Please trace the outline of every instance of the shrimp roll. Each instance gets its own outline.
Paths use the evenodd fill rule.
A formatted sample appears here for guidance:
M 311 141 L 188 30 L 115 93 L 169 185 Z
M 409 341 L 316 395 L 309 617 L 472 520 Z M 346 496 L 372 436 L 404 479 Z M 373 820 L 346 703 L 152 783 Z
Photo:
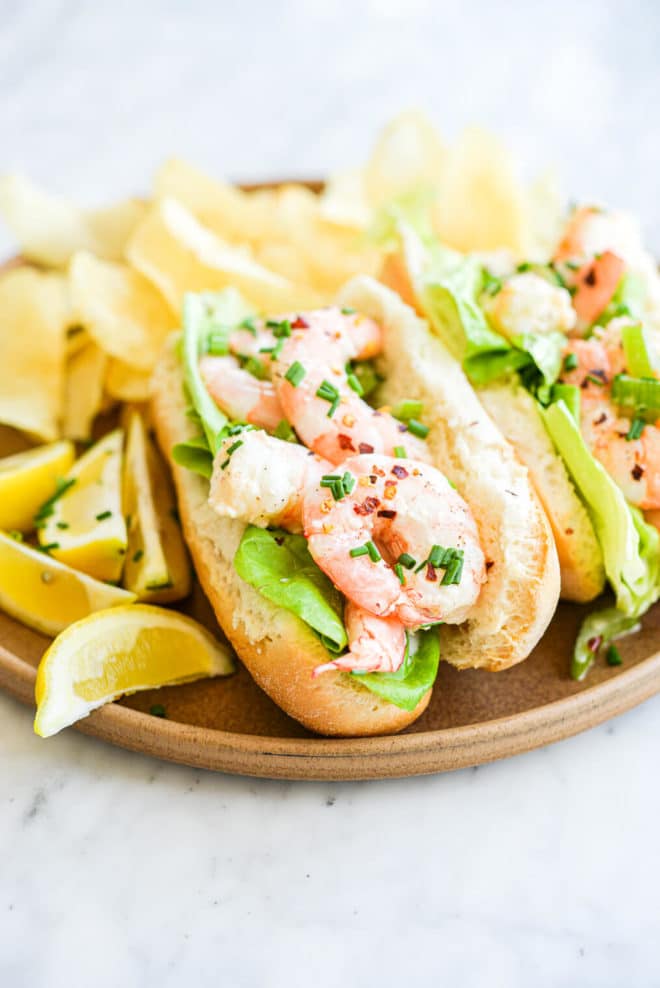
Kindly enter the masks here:
M 228 638 L 258 684 L 290 715 L 320 734 L 357 736 L 396 732 L 419 718 L 429 701 L 441 657 L 460 667 L 505 668 L 527 657 L 553 614 L 558 594 L 558 565 L 552 536 L 524 469 L 483 410 L 457 362 L 399 295 L 368 276 L 347 283 L 334 306 L 267 316 L 250 312 L 235 291 L 187 296 L 181 337 L 172 339 L 155 374 L 153 409 L 159 443 L 173 466 L 182 522 L 201 583 Z
M 571 674 L 580 679 L 613 639 L 632 630 L 659 595 L 660 554 L 657 530 L 660 506 L 660 280 L 655 263 L 643 247 L 635 222 L 625 214 L 585 205 L 571 211 L 550 256 L 516 263 L 508 254 L 462 254 L 437 242 L 423 241 L 408 225 L 400 224 L 398 248 L 385 260 L 380 277 L 427 320 L 431 337 L 441 340 L 463 367 L 481 403 L 523 462 L 550 521 L 560 559 L 562 597 L 583 603 L 595 600 L 609 582 L 616 604 L 593 611 L 583 623 L 575 645 Z

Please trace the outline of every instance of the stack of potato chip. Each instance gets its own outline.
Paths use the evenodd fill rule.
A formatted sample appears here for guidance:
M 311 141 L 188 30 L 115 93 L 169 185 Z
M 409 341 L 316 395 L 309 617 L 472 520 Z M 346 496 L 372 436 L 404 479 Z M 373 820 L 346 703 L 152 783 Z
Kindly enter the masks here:
M 495 138 L 470 129 L 449 150 L 425 116 L 406 112 L 384 129 L 366 165 L 331 177 L 320 196 L 301 183 L 248 192 L 211 178 L 180 159 L 171 159 L 157 172 L 151 201 L 129 200 L 103 210 L 85 211 L 47 193 L 19 175 L 0 179 L 0 214 L 14 233 L 24 264 L 0 272 L 0 421 L 41 440 L 90 438 L 95 415 L 119 401 L 141 402 L 148 399 L 150 376 L 165 338 L 178 324 L 182 299 L 186 291 L 217 290 L 235 284 L 256 310 L 274 313 L 328 303 L 342 283 L 356 273 L 378 274 L 387 246 L 381 221 L 395 203 L 403 210 L 413 201 L 423 203 L 430 226 L 446 242 L 462 250 L 488 250 L 505 247 L 518 254 L 541 253 L 555 235 L 559 218 L 559 199 L 550 181 L 528 190 L 517 181 L 507 153 Z

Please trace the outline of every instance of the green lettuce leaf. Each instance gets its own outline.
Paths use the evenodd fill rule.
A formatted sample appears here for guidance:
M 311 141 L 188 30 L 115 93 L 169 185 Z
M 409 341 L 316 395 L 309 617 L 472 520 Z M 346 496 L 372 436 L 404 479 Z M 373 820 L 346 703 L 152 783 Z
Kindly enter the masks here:
M 401 708 L 410 711 L 414 709 L 427 691 L 433 686 L 437 675 L 440 653 L 437 629 L 430 630 L 407 636 L 406 654 L 402 666 L 395 673 L 351 673 L 364 686 L 372 692 Z
M 347 647 L 347 636 L 343 621 L 343 600 L 341 595 L 312 559 L 304 536 L 291 534 L 280 530 L 267 530 L 250 525 L 246 528 L 234 558 L 234 566 L 239 576 L 272 602 L 293 613 L 317 632 L 327 649 L 337 655 Z
M 560 374 L 564 336 L 559 332 L 543 334 L 527 333 L 509 340 L 493 330 L 479 302 L 479 297 L 484 285 L 484 269 L 478 257 L 463 254 L 434 242 L 424 243 L 410 228 L 400 227 L 401 240 L 408 263 L 415 278 L 423 310 L 436 332 L 463 367 L 470 380 L 476 384 L 485 384 L 516 371 L 531 368 L 545 385 L 552 385 Z
M 584 441 L 578 425 L 564 402 L 560 400 L 546 408 L 539 405 L 539 410 L 548 431 L 590 513 L 603 553 L 605 569 L 616 598 L 616 608 L 594 613 L 586 619 L 576 642 L 571 672 L 575 678 L 583 678 L 599 650 L 592 647 L 596 640 L 599 647 L 605 646 L 615 637 L 631 629 L 660 595 L 660 533 L 644 521 L 641 512 L 629 505 L 620 489 L 604 468 L 592 455 Z
M 227 327 L 235 326 L 250 314 L 241 296 L 235 289 L 230 288 L 218 293 L 187 293 L 184 298 L 182 354 L 185 384 L 192 405 L 198 416 L 211 453 L 215 455 L 222 440 L 223 430 L 229 420 L 215 403 L 206 388 L 199 369 L 199 358 L 208 351 L 210 337 L 227 336 Z

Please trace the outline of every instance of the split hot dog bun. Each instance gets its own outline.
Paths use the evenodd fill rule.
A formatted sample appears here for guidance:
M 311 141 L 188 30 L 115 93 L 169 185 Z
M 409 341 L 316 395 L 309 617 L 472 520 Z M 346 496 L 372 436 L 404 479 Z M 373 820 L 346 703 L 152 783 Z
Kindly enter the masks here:
M 481 406 L 461 369 L 420 318 L 393 292 L 369 277 L 356 277 L 344 287 L 338 301 L 376 319 L 384 329 L 384 350 L 379 366 L 385 377 L 383 401 L 416 398 L 424 401 L 424 420 L 430 427 L 428 440 L 436 465 L 449 477 L 469 504 L 476 520 L 489 567 L 488 579 L 470 618 L 461 627 L 442 627 L 441 656 L 459 667 L 505 668 L 526 658 L 554 613 L 559 588 L 558 565 L 551 532 L 524 470 Z M 158 441 L 173 470 L 183 528 L 200 580 L 225 633 L 256 682 L 291 716 L 321 734 L 360 736 L 397 732 L 413 722 L 428 705 L 430 690 L 411 713 L 375 696 L 346 673 L 330 672 L 312 679 L 312 670 L 328 658 L 323 646 L 303 621 L 265 599 L 237 575 L 232 561 L 245 527 L 241 521 L 221 517 L 207 504 L 209 481 L 172 462 L 171 448 L 195 434 L 195 428 L 186 416 L 182 367 L 172 338 L 155 372 L 153 410 Z
M 499 671 L 525 659 L 544 632 L 555 610 L 559 593 L 559 566 L 552 532 L 530 482 L 528 472 L 486 413 L 457 361 L 429 328 L 395 292 L 366 276 L 351 280 L 340 293 L 339 304 L 351 306 L 382 324 L 386 333 L 382 368 L 386 377 L 381 396 L 388 405 L 409 397 L 424 401 L 424 423 L 431 427 L 427 439 L 436 466 L 453 482 L 472 510 L 489 567 L 487 581 L 468 620 L 461 625 L 443 627 L 441 635 L 441 657 L 459 668 L 476 667 Z
M 411 713 L 376 696 L 348 674 L 332 671 L 312 679 L 312 669 L 328 660 L 328 654 L 318 639 L 306 624 L 289 612 L 273 604 L 240 578 L 234 569 L 233 558 L 246 526 L 243 522 L 219 516 L 208 504 L 209 482 L 202 477 L 174 463 L 170 455 L 173 446 L 192 437 L 196 431 L 185 415 L 187 403 L 183 393 L 183 370 L 172 338 L 156 369 L 154 380 L 153 415 L 159 444 L 173 471 L 182 526 L 200 582 L 215 611 L 216 617 L 239 657 L 257 683 L 283 710 L 310 729 L 324 735 L 363 736 L 394 733 L 401 730 L 418 718 L 430 701 L 430 690 Z

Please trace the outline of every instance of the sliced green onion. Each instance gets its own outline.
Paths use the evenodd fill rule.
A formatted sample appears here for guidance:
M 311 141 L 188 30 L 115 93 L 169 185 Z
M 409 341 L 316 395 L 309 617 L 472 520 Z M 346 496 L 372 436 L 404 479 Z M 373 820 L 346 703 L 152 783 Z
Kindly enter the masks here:
M 576 353 L 570 351 L 565 357 L 563 361 L 563 370 L 567 372 L 571 371 L 577 368 L 579 362 Z
M 617 647 L 613 644 L 608 647 L 606 654 L 606 661 L 609 666 L 619 666 L 623 664 L 623 659 Z
M 445 553 L 444 547 L 434 544 L 428 557 L 427 562 L 436 567 L 441 567 Z
M 407 458 L 405 447 L 401 446 L 395 446 L 393 450 L 395 457 L 400 458 Z
M 347 382 L 350 388 L 355 392 L 361 397 L 364 393 L 364 390 L 358 378 L 354 373 L 350 373 L 347 378 Z
M 350 550 L 349 555 L 354 558 L 369 554 L 368 553 L 368 549 L 366 545 L 361 545 L 363 546 L 356 547 Z
M 394 571 L 398 578 L 400 583 L 405 586 L 405 576 L 404 572 L 403 567 L 400 563 L 394 564 Z
M 369 540 L 366 544 L 367 551 L 372 562 L 376 563 L 382 558 L 380 553 L 373 541 Z
M 346 471 L 342 477 L 342 483 L 344 490 L 347 495 L 352 492 L 356 484 L 356 479 L 350 472 Z
M 243 359 L 243 369 L 259 380 L 265 380 L 268 376 L 266 368 L 263 362 L 258 357 L 250 356 Z
M 298 387 L 298 386 L 304 378 L 306 374 L 306 370 L 302 364 L 298 361 L 295 361 L 288 369 L 284 376 L 287 381 L 294 387 Z
M 332 417 L 336 410 L 340 401 L 340 394 L 336 386 L 326 379 L 324 379 L 316 392 L 316 396 L 330 403 L 330 408 L 326 417 Z
M 379 375 L 375 370 L 371 361 L 362 361 L 357 363 L 353 366 L 349 363 L 346 369 L 348 374 L 352 373 L 358 379 L 363 390 L 362 397 L 368 397 L 377 387 L 383 378 Z
M 397 562 L 403 566 L 407 569 L 412 569 L 416 564 L 416 559 L 409 554 L 404 552 L 398 558 Z
M 400 421 L 407 422 L 412 419 L 416 419 L 423 413 L 423 402 L 419 400 L 406 399 L 394 406 L 391 410 L 391 414 Z
M 256 336 L 257 331 L 255 323 L 253 317 L 248 317 L 239 323 L 239 328 L 247 330 L 254 336 Z
M 628 432 L 625 437 L 627 441 L 631 441 L 638 440 L 642 435 L 646 424 L 643 419 L 635 418 L 632 421 Z
M 414 418 L 411 418 L 407 423 L 408 429 L 410 433 L 421 439 L 425 439 L 428 435 L 429 431 L 429 427 L 423 424 Z

